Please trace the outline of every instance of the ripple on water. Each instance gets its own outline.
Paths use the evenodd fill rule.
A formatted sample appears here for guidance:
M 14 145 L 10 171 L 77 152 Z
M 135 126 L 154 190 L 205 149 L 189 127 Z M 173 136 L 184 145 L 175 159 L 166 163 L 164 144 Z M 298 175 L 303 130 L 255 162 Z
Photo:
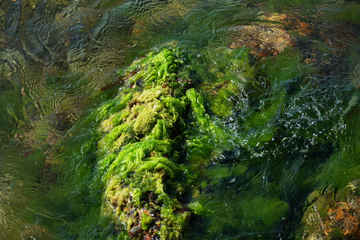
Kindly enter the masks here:
M 197 65 L 219 70 L 214 75 L 231 68 L 235 77 L 242 74 L 236 64 L 223 64 L 221 58 L 225 47 L 239 48 L 246 44 L 258 58 L 251 58 L 251 68 L 256 70 L 252 77 L 259 81 L 259 86 L 243 86 L 238 97 L 228 100 L 235 102 L 230 117 L 212 119 L 216 126 L 227 127 L 231 130 L 228 139 L 215 141 L 219 149 L 210 154 L 212 164 L 197 169 L 206 185 L 199 199 L 209 210 L 194 228 L 200 237 L 225 239 L 270 237 L 276 239 L 285 234 L 299 222 L 299 213 L 307 195 L 318 185 L 325 185 L 335 181 L 344 182 L 356 174 L 357 164 L 350 152 L 358 149 L 352 142 L 358 140 L 356 107 L 358 103 L 352 85 L 359 87 L 360 72 L 359 53 L 359 5 L 353 2 L 317 1 L 316 6 L 306 1 L 189 1 L 166 0 L 148 1 L 138 0 L 134 1 L 74 1 L 70 2 L 48 1 L 2 1 L 0 11 L 0 85 L 1 109 L 7 113 L 1 115 L 0 138 L 0 239 L 21 239 L 25 236 L 49 240 L 67 233 L 66 224 L 77 219 L 69 208 L 89 209 L 81 203 L 93 193 L 86 192 L 85 182 L 79 183 L 75 189 L 61 191 L 51 200 L 45 193 L 52 189 L 43 187 L 55 184 L 58 176 L 51 174 L 50 167 L 43 162 L 42 157 L 48 160 L 54 158 L 57 143 L 83 112 L 88 99 L 109 98 L 105 90 L 121 83 L 114 71 L 125 66 L 152 48 L 173 40 L 197 55 Z M 271 38 L 270 29 L 286 40 L 288 50 L 281 42 Z M 95 236 L 100 219 L 86 234 L 90 237 Z M 82 169 L 80 157 L 72 167 Z M 83 136 L 77 136 L 73 143 L 84 141 Z M 65 196 L 71 196 L 73 201 L 70 207 Z M 224 47 L 217 51 L 211 50 L 220 45 Z M 256 48 L 248 44 L 257 40 Z M 347 173 L 335 172 L 341 168 Z M 13 107 L 20 102 L 20 108 Z M 43 153 L 35 157 L 37 151 Z M 66 176 L 71 179 L 77 176 Z
M 11 144 L 1 145 L 0 154 L 1 155 L 0 162 L 0 239 L 22 239 L 25 237 L 32 237 L 44 239 L 51 239 L 52 235 L 50 231 L 50 226 L 46 227 L 38 225 L 39 224 L 37 215 L 43 211 L 47 211 L 45 207 L 44 208 L 46 201 L 49 201 L 42 192 L 45 188 L 37 183 L 38 182 L 36 174 L 37 170 L 33 163 L 23 156 L 24 149 L 15 142 Z

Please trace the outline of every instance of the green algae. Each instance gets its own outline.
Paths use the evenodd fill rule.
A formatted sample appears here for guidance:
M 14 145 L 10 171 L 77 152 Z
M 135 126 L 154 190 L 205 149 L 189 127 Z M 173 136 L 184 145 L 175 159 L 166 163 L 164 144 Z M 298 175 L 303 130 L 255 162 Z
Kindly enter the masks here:
M 204 107 L 204 97 L 194 89 L 189 89 L 186 93 L 192 108 L 192 117 L 193 121 L 187 136 L 185 148 L 188 155 L 187 159 L 193 167 L 205 166 L 217 162 L 217 155 L 223 151 L 233 149 L 232 142 L 239 140 L 232 135 L 228 129 L 220 127 L 217 123 L 211 120 Z
M 316 119 L 316 112 L 309 116 L 297 114 L 293 107 L 301 105 L 309 99 L 323 98 L 319 91 L 314 95 L 311 78 L 302 73 L 316 74 L 316 69 L 303 63 L 301 53 L 290 48 L 278 56 L 268 58 L 251 65 L 248 48 L 233 50 L 220 48 L 216 50 L 219 64 L 207 63 L 195 58 L 176 47 L 167 47 L 161 50 L 152 52 L 135 61 L 129 68 L 117 71 L 125 83 L 118 95 L 98 106 L 79 124 L 70 129 L 69 134 L 77 135 L 72 141 L 77 147 L 67 149 L 58 159 L 64 162 L 71 161 L 78 176 L 68 176 L 70 183 L 83 182 L 78 188 L 79 192 L 71 196 L 71 201 L 78 202 L 70 208 L 86 216 L 86 207 L 96 199 L 100 216 L 108 219 L 119 232 L 127 232 L 129 237 L 137 239 L 155 235 L 163 239 L 182 239 L 191 237 L 191 229 L 206 229 L 205 237 L 212 238 L 235 228 L 245 233 L 263 231 L 268 232 L 280 225 L 292 210 L 286 194 L 293 186 L 280 183 L 294 175 L 295 182 L 303 189 L 318 182 L 317 177 L 312 173 L 304 179 L 303 175 L 294 173 L 299 166 L 312 166 L 312 161 L 321 161 L 314 157 L 306 157 L 302 150 L 291 152 L 298 144 L 308 146 L 310 140 L 313 149 L 333 140 L 340 127 L 332 122 L 330 128 L 328 118 Z M 337 113 L 331 117 L 335 123 L 341 114 L 337 109 L 344 107 L 347 103 L 331 108 Z M 312 121 L 316 121 L 316 125 L 301 122 L 301 128 L 292 127 L 292 121 Z M 201 217 L 204 223 L 200 227 L 189 222 Z M 244 101 L 239 99 L 241 92 L 249 93 Z M 266 171 L 278 173 L 272 175 Z M 199 62 L 205 63 L 198 67 Z M 354 106 L 358 105 L 355 98 Z M 289 156 L 295 156 L 293 161 Z M 260 197 L 257 192 L 263 193 Z
M 192 112 L 194 120 L 195 126 L 201 128 L 201 130 L 210 135 L 214 140 L 216 144 L 216 141 L 220 142 L 228 136 L 226 130 L 218 126 L 211 121 L 208 115 L 205 111 L 204 104 L 204 100 L 202 96 L 193 89 L 191 89 L 186 92 L 186 94 L 191 104 L 192 108 Z
M 141 228 L 145 230 L 148 230 L 150 226 L 150 224 L 152 224 L 154 220 L 154 218 L 145 213 L 143 213 L 141 220 Z
M 203 77 L 209 80 L 202 82 L 198 89 L 203 92 L 210 109 L 213 113 L 221 117 L 226 117 L 230 115 L 233 109 L 237 99 L 237 97 L 243 89 L 245 84 L 252 84 L 254 81 L 254 68 L 249 64 L 250 56 L 249 57 L 250 49 L 246 48 L 234 49 L 234 50 L 227 48 L 217 48 L 209 51 L 207 55 L 212 61 L 207 67 L 209 71 L 214 77 L 209 79 L 208 75 Z

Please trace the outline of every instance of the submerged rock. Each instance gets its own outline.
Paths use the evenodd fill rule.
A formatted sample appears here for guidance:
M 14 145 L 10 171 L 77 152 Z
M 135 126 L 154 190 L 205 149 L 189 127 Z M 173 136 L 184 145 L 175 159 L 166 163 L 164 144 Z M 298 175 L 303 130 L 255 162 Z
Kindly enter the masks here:
M 312 33 L 314 26 L 312 26 L 310 22 L 309 24 L 309 19 L 307 19 L 302 16 L 298 15 L 294 13 L 274 14 L 268 13 L 261 19 L 269 22 L 267 24 L 275 25 L 280 29 L 282 29 L 292 33 L 296 35 L 295 33 L 300 36 L 308 36 Z
M 230 29 L 233 33 L 233 40 L 230 44 L 229 47 L 233 49 L 245 46 L 249 47 L 251 50 L 251 54 L 255 56 L 258 59 L 269 56 L 274 56 L 279 54 L 284 51 L 285 48 L 297 46 L 297 42 L 296 37 L 301 36 L 308 36 L 312 33 L 313 27 L 305 20 L 293 13 L 285 14 L 266 13 L 256 21 L 250 24 L 237 26 Z
M 280 28 L 275 26 L 257 25 L 250 25 L 246 26 L 238 26 L 231 29 L 234 33 L 236 40 L 231 43 L 229 47 L 232 49 L 241 47 L 246 46 L 252 49 L 251 53 L 258 58 L 265 57 L 271 55 L 277 55 L 283 51 L 287 47 L 295 45 L 295 41 L 288 32 Z
M 360 207 L 359 184 L 359 180 L 355 180 L 350 182 L 347 186 L 337 191 L 331 188 L 330 188 L 322 195 L 315 200 L 307 209 L 302 219 L 302 223 L 304 227 L 303 235 L 297 239 L 322 239 L 326 240 L 335 239 L 358 239 L 360 235 L 359 229 L 360 225 Z M 318 192 L 315 192 L 310 195 L 308 199 L 319 194 Z

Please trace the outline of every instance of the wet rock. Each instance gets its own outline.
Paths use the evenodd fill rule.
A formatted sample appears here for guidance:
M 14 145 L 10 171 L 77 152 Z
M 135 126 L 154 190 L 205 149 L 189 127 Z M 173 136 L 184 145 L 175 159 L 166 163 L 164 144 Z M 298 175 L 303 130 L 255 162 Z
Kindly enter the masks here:
M 290 14 L 271 14 L 269 13 L 262 17 L 262 20 L 268 21 L 273 23 L 277 25 L 278 28 L 288 31 L 292 31 L 297 33 L 300 36 L 307 36 L 311 34 L 313 29 L 313 27 L 309 22 L 308 20 L 303 18 L 302 16 L 298 16 L 292 13 Z M 277 22 L 281 24 L 276 24 Z
M 315 200 L 307 209 L 303 217 L 302 222 L 304 228 L 302 236 L 297 239 L 322 239 L 326 240 L 335 239 L 360 239 L 360 207 L 359 180 L 354 180 L 342 189 L 336 192 L 334 189 L 330 188 L 322 195 Z M 319 194 L 315 192 L 309 196 L 309 200 L 311 201 L 310 197 Z
M 259 22 L 248 25 L 237 26 L 231 29 L 234 33 L 234 39 L 229 46 L 231 48 L 238 48 L 244 46 L 251 48 L 251 54 L 255 55 L 257 59 L 268 56 L 277 55 L 283 51 L 286 47 L 297 46 L 297 42 L 296 37 L 304 37 L 313 34 L 314 26 L 308 20 L 294 14 L 280 14 L 266 13 L 265 15 L 260 17 Z
M 283 51 L 286 47 L 295 45 L 295 42 L 291 35 L 284 30 L 280 28 L 274 26 L 260 25 L 246 25 L 244 26 L 237 26 L 231 29 L 234 33 L 234 39 L 229 46 L 231 49 L 240 48 L 244 46 L 251 48 L 251 54 L 255 55 L 258 59 L 264 57 L 271 55 L 277 55 Z
M 354 44 L 359 35 L 359 32 L 354 24 L 346 22 L 339 22 L 335 23 L 328 21 L 324 21 L 318 22 L 316 17 L 311 18 L 305 17 L 295 13 L 275 14 L 268 13 L 259 19 L 268 22 L 264 25 L 274 27 L 292 35 L 293 45 L 300 49 L 304 57 L 304 63 L 308 64 L 312 64 L 319 69 L 319 74 L 325 75 L 336 74 L 343 74 L 348 70 L 348 66 L 344 52 L 346 52 L 348 47 L 355 48 Z M 282 43 L 286 48 L 286 42 L 279 41 L 280 47 Z M 317 40 L 309 41 L 310 37 Z M 273 42 L 271 38 L 269 42 Z
M 183 94 L 173 69 L 179 61 L 173 53 L 186 57 L 185 53 L 175 50 L 165 49 L 155 55 L 151 54 L 137 62 L 128 69 L 132 72 L 127 74 L 122 69 L 119 73 L 131 77 L 125 81 L 128 86 L 132 86 L 130 91 L 117 107 L 113 114 L 102 121 L 100 131 L 104 132 L 104 137 L 97 142 L 97 146 L 103 153 L 106 159 L 125 159 L 120 164 L 110 161 L 116 165 L 108 165 L 104 162 L 102 169 L 110 169 L 106 176 L 109 180 L 105 191 L 106 201 L 103 207 L 103 212 L 115 221 L 124 223 L 130 238 L 139 239 L 156 239 L 158 235 L 162 239 L 183 239 L 186 234 L 191 214 L 190 210 L 176 199 L 182 195 L 175 192 L 179 185 L 185 187 L 187 183 L 182 184 L 175 178 L 181 172 L 175 163 L 177 154 L 172 148 L 170 137 L 175 138 L 180 131 L 185 127 L 182 116 L 185 114 L 187 103 L 177 98 L 173 97 L 176 93 Z M 142 151 L 140 162 L 134 159 L 139 151 Z M 135 74 L 131 73 L 141 65 L 141 70 Z M 141 86 L 135 84 L 143 78 Z M 161 70 L 153 71 L 154 66 Z

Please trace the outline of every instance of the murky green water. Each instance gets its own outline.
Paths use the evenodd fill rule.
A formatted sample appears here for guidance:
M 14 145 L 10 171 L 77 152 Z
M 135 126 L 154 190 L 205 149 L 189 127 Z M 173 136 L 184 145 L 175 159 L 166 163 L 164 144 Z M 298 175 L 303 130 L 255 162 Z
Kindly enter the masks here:
M 99 133 L 100 125 L 120 108 L 117 101 L 130 91 L 141 91 L 141 85 L 124 83 L 125 77 L 117 72 L 151 51 L 157 52 L 175 45 L 187 55 L 188 76 L 196 92 L 202 96 L 205 113 L 196 104 L 202 102 L 188 92 L 176 95 L 188 99 L 181 142 L 175 148 L 177 161 L 188 173 L 174 179 L 174 183 L 187 178 L 185 193 L 177 199 L 194 212 L 183 239 L 301 239 L 304 226 L 301 221 L 306 207 L 315 201 L 308 196 L 318 190 L 317 198 L 327 188 L 341 189 L 351 181 L 360 178 L 359 117 L 360 37 L 360 3 L 356 1 L 313 1 L 301 0 L 243 1 L 177 0 L 159 1 L 108 1 L 2 0 L 0 4 L 0 239 L 128 239 L 125 225 L 104 214 L 105 191 L 109 181 L 102 173 L 105 153 L 97 149 L 106 131 Z M 104 164 L 112 170 L 117 166 Z M 119 154 L 123 147 L 113 151 Z M 108 109 L 108 113 L 101 113 L 102 109 Z

